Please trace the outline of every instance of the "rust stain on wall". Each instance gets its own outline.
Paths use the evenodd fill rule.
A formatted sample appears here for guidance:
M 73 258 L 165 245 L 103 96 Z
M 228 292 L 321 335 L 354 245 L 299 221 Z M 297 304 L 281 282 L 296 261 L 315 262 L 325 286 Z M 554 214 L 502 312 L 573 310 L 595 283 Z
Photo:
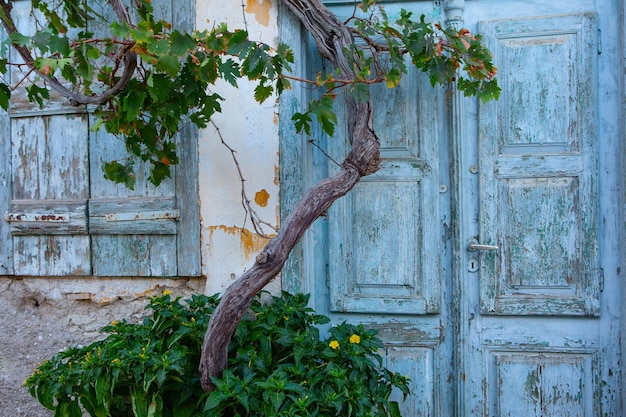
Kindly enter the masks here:
M 264 189 L 262 189 L 255 194 L 255 202 L 261 207 L 265 207 L 268 205 L 268 201 L 270 197 L 270 194 Z
M 231 227 L 223 225 L 217 226 L 209 226 L 208 229 L 211 237 L 216 230 L 239 237 L 242 250 L 246 259 L 249 259 L 251 255 L 256 255 L 264 248 L 268 241 L 268 239 L 262 237 L 252 231 L 234 226 Z M 273 235 L 269 236 L 273 238 Z
M 269 26 L 270 14 L 270 10 L 273 3 L 269 0 L 247 0 L 245 10 L 248 13 L 254 14 L 257 22 L 264 26 Z

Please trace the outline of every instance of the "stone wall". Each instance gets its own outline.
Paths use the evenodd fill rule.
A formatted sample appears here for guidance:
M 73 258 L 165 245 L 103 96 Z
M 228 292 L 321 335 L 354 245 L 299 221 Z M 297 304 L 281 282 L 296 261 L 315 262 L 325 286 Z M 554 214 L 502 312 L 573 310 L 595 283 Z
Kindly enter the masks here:
M 158 280 L 82 279 L 18 279 L 0 278 L 0 417 L 48 417 L 53 415 L 30 396 L 23 383 L 38 363 L 71 346 L 88 344 L 101 336 L 99 329 L 114 320 L 125 318 L 130 321 L 138 321 L 146 314 L 144 309 L 150 295 L 159 295 L 166 289 L 172 291 L 172 295 L 186 297 L 194 293 L 204 293 L 205 284 L 203 279 Z

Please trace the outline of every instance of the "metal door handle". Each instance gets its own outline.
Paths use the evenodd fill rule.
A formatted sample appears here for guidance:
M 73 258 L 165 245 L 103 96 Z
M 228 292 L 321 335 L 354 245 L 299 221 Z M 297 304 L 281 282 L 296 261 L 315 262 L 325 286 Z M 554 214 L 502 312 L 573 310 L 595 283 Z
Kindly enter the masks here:
M 499 246 L 481 244 L 475 241 L 471 241 L 468 246 L 468 251 L 472 252 L 481 250 L 494 251 L 499 251 Z

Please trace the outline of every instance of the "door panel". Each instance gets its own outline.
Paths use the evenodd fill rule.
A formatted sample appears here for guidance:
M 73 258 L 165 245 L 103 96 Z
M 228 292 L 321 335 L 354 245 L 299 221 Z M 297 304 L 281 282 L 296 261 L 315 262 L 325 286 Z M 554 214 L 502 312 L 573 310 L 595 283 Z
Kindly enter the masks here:
M 564 351 L 501 351 L 495 350 L 490 352 L 491 357 L 490 378 L 495 382 L 489 386 L 489 397 L 494 403 L 490 404 L 493 415 L 504 417 L 531 416 L 593 416 L 593 392 L 592 354 L 588 352 Z
M 413 71 L 400 87 L 390 90 L 383 86 L 372 87 L 373 102 L 381 104 L 374 117 L 374 123 L 381 145 L 381 166 L 379 171 L 362 179 L 348 195 L 336 203 L 329 211 L 330 255 L 331 311 L 409 314 L 430 314 L 439 312 L 441 297 L 441 285 L 438 277 L 439 247 L 430 243 L 437 239 L 438 217 L 431 214 L 439 212 L 439 190 L 438 173 L 439 155 L 438 132 L 431 127 L 436 125 L 437 111 L 433 103 L 432 90 L 424 76 L 419 76 Z M 345 144 L 347 139 L 338 134 L 332 141 L 331 152 L 341 158 L 345 151 L 340 144 Z
M 480 106 L 479 137 L 481 242 L 499 245 L 500 251 L 482 255 L 481 283 L 481 311 L 486 314 L 577 315 L 596 315 L 599 311 L 599 283 L 597 245 L 597 152 L 596 103 L 594 87 L 597 48 L 595 20 L 593 13 L 526 19 L 507 19 L 480 23 L 479 29 L 493 53 L 502 89 L 500 100 Z

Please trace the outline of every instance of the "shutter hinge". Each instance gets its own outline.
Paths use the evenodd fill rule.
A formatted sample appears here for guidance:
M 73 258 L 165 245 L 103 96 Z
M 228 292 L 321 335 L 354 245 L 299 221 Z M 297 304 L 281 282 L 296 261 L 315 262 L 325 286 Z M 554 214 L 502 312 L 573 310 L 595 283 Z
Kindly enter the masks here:
M 598 37 L 597 39 L 598 55 L 601 55 L 602 53 L 602 46 L 601 29 L 599 28 L 598 27 L 597 32 Z
M 70 215 L 69 213 L 60 214 L 58 213 L 42 213 L 38 214 L 24 213 L 12 213 L 6 212 L 3 217 L 6 222 L 34 222 L 57 223 L 69 223 Z
M 108 213 L 104 215 L 106 222 L 136 221 L 147 220 L 175 220 L 179 219 L 180 215 L 178 210 L 164 210 L 162 211 L 151 211 L 139 212 L 117 213 Z

